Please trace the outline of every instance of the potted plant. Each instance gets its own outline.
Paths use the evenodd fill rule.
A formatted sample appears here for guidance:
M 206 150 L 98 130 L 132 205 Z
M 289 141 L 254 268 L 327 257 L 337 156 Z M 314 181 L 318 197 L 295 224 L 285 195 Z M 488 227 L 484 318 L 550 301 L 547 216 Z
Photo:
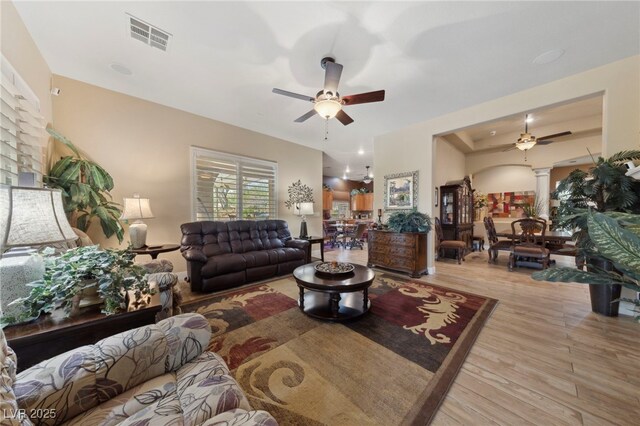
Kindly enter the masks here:
M 419 212 L 414 208 L 413 210 L 406 212 L 401 211 L 392 213 L 389 217 L 387 224 L 388 229 L 395 232 L 419 232 L 428 233 L 431 229 L 432 223 L 429 215 Z
M 45 273 L 42 279 L 28 284 L 32 289 L 28 296 L 15 300 L 11 304 L 20 304 L 23 310 L 19 317 L 3 318 L 4 323 L 14 323 L 35 319 L 42 313 L 51 313 L 56 310 L 63 310 L 67 316 L 77 313 L 81 294 L 94 286 L 104 301 L 102 312 L 108 315 L 127 309 L 127 297 L 130 293 L 135 299 L 131 302 L 138 303 L 145 297 L 154 293 L 145 277 L 147 272 L 142 266 L 134 264 L 135 254 L 129 250 L 116 250 L 112 249 L 102 250 L 96 246 L 86 246 L 72 249 L 59 256 L 53 256 L 53 249 L 45 249 Z
M 543 280 L 555 282 L 571 282 L 584 283 L 593 286 L 608 287 L 614 285 L 628 288 L 636 292 L 640 292 L 640 215 L 619 213 L 600 213 L 594 212 L 587 215 L 588 234 L 595 253 L 612 264 L 613 268 L 604 269 L 600 268 L 593 268 L 588 271 L 566 267 L 558 268 L 552 268 L 542 271 L 535 272 L 532 277 L 537 280 Z M 640 323 L 640 299 L 620 299 L 633 303 L 638 314 L 634 319 Z
M 617 153 L 608 158 L 599 157 L 588 172 L 578 169 L 570 173 L 568 177 L 561 181 L 553 195 L 553 199 L 559 199 L 558 222 L 560 228 L 575 230 L 574 238 L 578 252 L 578 263 L 586 263 L 588 272 L 612 269 L 613 263 L 599 255 L 590 236 L 588 222 L 590 209 L 600 212 L 640 213 L 640 183 L 626 174 L 625 162 L 640 159 L 640 151 L 632 150 Z M 596 285 L 589 286 L 593 311 L 608 316 L 617 316 L 618 303 L 610 303 L 620 296 L 621 286 L 616 284 L 608 286 Z
M 53 165 L 44 177 L 45 184 L 51 188 L 57 188 L 62 190 L 64 208 L 72 225 L 85 233 L 94 218 L 98 218 L 103 231 L 106 237 L 116 236 L 119 242 L 123 242 L 124 232 L 119 220 L 121 213 L 119 205 L 111 200 L 110 192 L 114 186 L 112 177 L 99 165 L 83 156 L 73 143 L 52 128 L 47 128 L 48 133 L 56 140 L 60 142 L 70 149 L 73 155 L 64 156 Z

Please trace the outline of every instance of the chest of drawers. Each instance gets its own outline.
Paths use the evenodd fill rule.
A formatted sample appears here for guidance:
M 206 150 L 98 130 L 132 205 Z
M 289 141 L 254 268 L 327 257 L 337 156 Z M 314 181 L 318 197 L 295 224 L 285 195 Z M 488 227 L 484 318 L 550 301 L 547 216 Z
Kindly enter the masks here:
M 399 233 L 387 231 L 371 230 L 368 233 L 368 267 L 376 266 L 398 271 L 409 273 L 411 277 L 419 277 L 423 274 L 427 274 L 427 240 L 428 235 L 425 233 Z

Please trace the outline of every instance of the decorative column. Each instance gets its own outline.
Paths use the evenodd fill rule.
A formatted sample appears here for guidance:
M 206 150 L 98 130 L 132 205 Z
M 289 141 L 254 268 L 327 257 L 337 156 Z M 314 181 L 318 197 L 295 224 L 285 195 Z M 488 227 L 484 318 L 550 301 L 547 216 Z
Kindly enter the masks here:
M 537 202 L 541 208 L 539 214 L 540 217 L 546 220 L 550 219 L 549 218 L 549 204 L 550 182 L 550 172 L 551 168 L 538 168 L 533 170 L 536 176 L 536 192 Z

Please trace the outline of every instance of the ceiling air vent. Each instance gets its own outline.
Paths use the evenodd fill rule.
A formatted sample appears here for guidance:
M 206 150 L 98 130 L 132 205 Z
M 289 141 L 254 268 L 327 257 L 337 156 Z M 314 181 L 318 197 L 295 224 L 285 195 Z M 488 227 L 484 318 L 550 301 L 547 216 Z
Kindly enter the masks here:
M 163 51 L 167 51 L 168 43 L 171 34 L 168 33 L 143 21 L 138 18 L 128 15 L 130 33 L 131 37 Z

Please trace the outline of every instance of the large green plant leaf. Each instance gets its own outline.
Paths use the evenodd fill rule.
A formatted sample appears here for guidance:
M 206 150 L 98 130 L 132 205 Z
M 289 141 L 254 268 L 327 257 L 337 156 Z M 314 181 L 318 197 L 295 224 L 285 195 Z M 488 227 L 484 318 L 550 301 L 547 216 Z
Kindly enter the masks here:
M 62 135 L 52 128 L 47 128 L 47 132 L 57 140 L 64 144 L 66 146 L 73 152 L 76 157 L 80 158 L 82 157 L 79 151 L 71 141 Z
M 616 220 L 600 213 L 596 213 L 589 216 L 588 222 L 589 234 L 600 254 L 614 263 L 618 269 L 631 271 L 636 274 L 640 274 L 640 238 L 633 233 L 621 227 Z
M 540 281 L 563 282 L 571 282 L 591 284 L 627 284 L 621 281 L 616 280 L 614 276 L 589 272 L 577 269 L 565 267 L 560 267 L 558 268 L 551 268 L 541 271 L 537 271 L 532 274 L 532 278 Z

